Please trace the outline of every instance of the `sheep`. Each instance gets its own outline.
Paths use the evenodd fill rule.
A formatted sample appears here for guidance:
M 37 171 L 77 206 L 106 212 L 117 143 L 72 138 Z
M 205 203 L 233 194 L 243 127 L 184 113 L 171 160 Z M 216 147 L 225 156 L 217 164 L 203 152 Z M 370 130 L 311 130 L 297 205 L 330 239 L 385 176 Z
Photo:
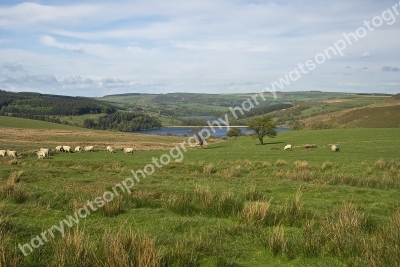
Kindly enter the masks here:
M 58 146 L 54 149 L 58 152 L 64 151 L 63 148 L 63 146 Z
M 336 145 L 332 145 L 331 148 L 332 151 L 335 152 L 340 152 L 340 150 Z
M 292 150 L 292 145 L 289 144 L 285 146 L 284 149 L 285 150 Z
M 111 146 L 107 146 L 106 150 L 111 153 L 113 153 L 113 148 Z
M 84 149 L 85 151 L 89 152 L 93 152 L 93 146 L 85 146 Z
M 123 148 L 124 153 L 126 154 L 130 153 L 131 155 L 133 152 L 133 148 Z
M 81 147 L 80 146 L 76 146 L 74 150 L 76 154 L 77 153 L 81 151 Z
M 39 152 L 40 151 L 43 151 L 45 154 L 45 156 L 49 156 L 50 154 L 50 149 L 44 148 L 40 148 Z
M 15 151 L 6 150 L 6 155 L 11 158 L 11 157 L 16 158 L 17 156 L 17 152 Z
M 66 152 L 71 153 L 71 147 L 69 146 L 62 146 L 63 151 Z
M 43 159 L 49 154 L 45 154 L 47 153 L 43 150 L 38 150 L 40 151 L 36 151 L 36 153 L 38 157 L 38 159 Z
M 0 150 L 0 156 L 5 157 L 6 155 L 6 150 Z

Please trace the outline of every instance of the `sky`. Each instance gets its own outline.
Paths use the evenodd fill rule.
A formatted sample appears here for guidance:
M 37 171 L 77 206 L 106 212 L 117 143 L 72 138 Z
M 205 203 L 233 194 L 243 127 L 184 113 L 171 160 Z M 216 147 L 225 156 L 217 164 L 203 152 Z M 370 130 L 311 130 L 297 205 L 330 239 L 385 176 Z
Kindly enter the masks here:
M 266 89 L 285 91 L 319 91 L 365 93 L 400 93 L 400 5 L 399 1 L 377 0 L 344 0 L 328 1 L 306 0 L 293 1 L 229 0 L 148 0 L 114 1 L 74 0 L 47 0 L 26 2 L 6 0 L 0 1 L 0 90 L 19 92 L 30 91 L 51 94 L 97 97 L 105 95 L 127 93 L 169 93 L 178 92 L 201 93 L 256 93 Z

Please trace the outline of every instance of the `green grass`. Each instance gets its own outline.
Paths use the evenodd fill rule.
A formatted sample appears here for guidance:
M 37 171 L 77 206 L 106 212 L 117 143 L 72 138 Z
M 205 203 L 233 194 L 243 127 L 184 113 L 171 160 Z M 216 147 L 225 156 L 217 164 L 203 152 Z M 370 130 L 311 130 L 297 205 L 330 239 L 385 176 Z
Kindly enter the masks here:
M 29 129 L 49 129 L 70 130 L 88 130 L 86 129 L 72 126 L 54 123 L 42 121 L 20 118 L 4 116 L 0 116 L 0 127 L 20 128 Z
M 100 113 L 102 114 L 88 114 L 77 116 L 57 116 L 60 120 L 61 122 L 66 121 L 71 125 L 77 125 L 78 127 L 82 127 L 83 123 L 84 120 L 89 118 L 90 119 L 94 119 L 95 122 L 97 122 L 100 117 L 107 115 L 104 113 Z
M 132 266 L 372 266 L 393 266 L 400 257 L 398 242 L 396 211 L 399 207 L 400 175 L 400 158 L 397 145 L 400 129 L 342 129 L 337 130 L 303 131 L 278 133 L 275 139 L 264 138 L 266 145 L 258 145 L 258 140 L 246 137 L 214 144 L 202 149 L 192 149 L 185 153 L 183 161 L 170 163 L 135 185 L 132 195 L 125 194 L 106 209 L 93 212 L 63 239 L 59 235 L 26 258 L 21 255 L 16 244 L 26 242 L 71 214 L 87 201 L 93 199 L 131 175 L 130 170 L 139 170 L 168 151 L 136 151 L 131 155 L 124 155 L 122 151 L 112 154 L 102 151 L 92 153 L 56 154 L 40 161 L 33 155 L 13 160 L 0 157 L 0 227 L 10 240 L 0 242 L 0 250 L 5 247 L 10 258 L 18 260 L 18 266 L 93 265 L 96 260 L 103 262 L 130 261 Z M 331 152 L 331 144 L 339 145 L 340 152 Z M 285 144 L 292 144 L 293 151 L 283 151 Z M 318 148 L 302 149 L 305 144 L 315 144 Z M 150 263 L 140 265 L 139 259 L 148 259 Z M 281 150 L 270 150 L 274 146 Z

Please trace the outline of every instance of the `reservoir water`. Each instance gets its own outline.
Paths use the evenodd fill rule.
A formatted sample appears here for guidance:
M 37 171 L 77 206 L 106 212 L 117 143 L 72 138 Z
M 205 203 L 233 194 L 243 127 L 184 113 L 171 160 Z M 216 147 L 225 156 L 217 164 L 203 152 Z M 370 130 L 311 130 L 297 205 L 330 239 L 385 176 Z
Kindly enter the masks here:
M 190 136 L 190 134 L 192 127 L 167 127 L 163 128 L 150 130 L 135 131 L 134 133 L 159 135 L 174 135 L 181 136 L 186 134 L 186 135 Z M 210 129 L 211 134 L 218 138 L 220 138 L 226 135 L 226 132 L 230 129 L 228 128 L 218 128 L 217 126 L 213 128 L 217 131 L 215 133 Z M 246 127 L 245 127 L 236 127 L 241 129 L 242 134 L 246 134 L 255 133 L 251 130 L 246 129 Z M 291 130 L 289 128 L 277 127 L 276 130 L 278 132 L 282 132 Z

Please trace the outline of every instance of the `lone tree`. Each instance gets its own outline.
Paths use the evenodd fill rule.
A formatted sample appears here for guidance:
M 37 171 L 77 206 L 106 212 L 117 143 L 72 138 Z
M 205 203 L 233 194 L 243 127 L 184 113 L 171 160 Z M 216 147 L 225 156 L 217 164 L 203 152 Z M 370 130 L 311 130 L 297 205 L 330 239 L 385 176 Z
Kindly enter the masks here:
M 264 145 L 263 139 L 266 135 L 267 136 L 272 138 L 276 136 L 277 134 L 275 130 L 276 124 L 272 121 L 272 117 L 271 117 L 267 115 L 263 115 L 263 116 L 251 118 L 248 122 L 247 128 L 254 131 L 256 133 L 252 136 L 254 136 L 259 139 L 260 143 L 260 145 Z
M 226 136 L 235 138 L 242 135 L 241 129 L 239 128 L 234 128 L 230 129 L 230 130 L 226 132 Z

